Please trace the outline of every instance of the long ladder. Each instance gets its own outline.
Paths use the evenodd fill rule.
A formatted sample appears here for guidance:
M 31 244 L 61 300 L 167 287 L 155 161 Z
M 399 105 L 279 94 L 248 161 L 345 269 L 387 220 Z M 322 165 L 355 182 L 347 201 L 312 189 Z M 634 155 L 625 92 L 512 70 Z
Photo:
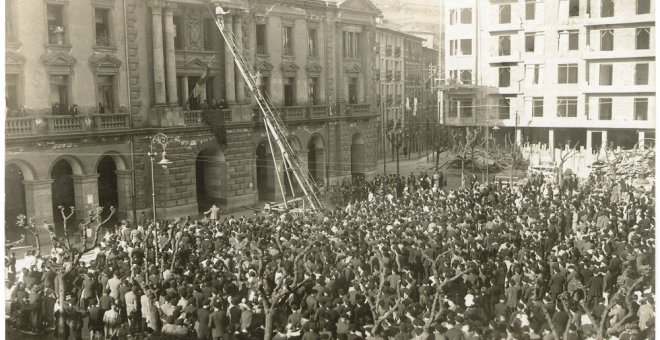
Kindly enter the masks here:
M 236 66 L 241 74 L 254 97 L 262 113 L 264 124 L 269 135 L 269 143 L 271 148 L 276 144 L 282 156 L 282 160 L 284 164 L 285 174 L 289 174 L 285 169 L 290 169 L 302 190 L 311 210 L 322 210 L 322 205 L 317 195 L 318 189 L 314 181 L 308 172 L 303 171 L 303 167 L 301 166 L 304 162 L 296 151 L 289 142 L 288 137 L 289 135 L 280 117 L 279 113 L 275 111 L 274 106 L 268 97 L 261 93 L 257 85 L 257 75 L 250 72 L 250 64 L 249 60 L 244 53 L 242 47 L 237 44 L 237 41 L 233 33 L 225 28 L 224 22 L 222 14 L 216 16 L 215 22 L 227 45 L 235 61 Z M 282 192 L 285 206 L 287 204 L 285 190 L 281 187 Z M 275 161 L 275 154 L 273 153 L 273 160 L 277 172 L 277 165 Z M 282 185 L 278 174 L 278 179 L 280 186 Z M 295 194 L 292 189 L 292 194 Z

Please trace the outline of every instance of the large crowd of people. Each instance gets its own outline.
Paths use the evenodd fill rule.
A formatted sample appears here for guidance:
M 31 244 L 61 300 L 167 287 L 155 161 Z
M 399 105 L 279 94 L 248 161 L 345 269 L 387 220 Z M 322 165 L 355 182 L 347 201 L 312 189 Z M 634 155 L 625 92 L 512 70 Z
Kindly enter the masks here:
M 323 212 L 285 213 L 261 212 L 248 216 L 198 221 L 191 219 L 137 223 L 104 230 L 95 259 L 75 264 L 56 245 L 51 255 L 29 254 L 26 268 L 15 269 L 16 258 L 7 257 L 7 305 L 13 326 L 38 333 L 51 327 L 79 340 L 85 328 L 92 339 L 111 339 L 129 336 L 209 339 L 276 339 L 328 340 L 387 339 L 405 340 L 446 339 L 565 339 L 595 339 L 600 332 L 608 339 L 652 339 L 654 335 L 654 296 L 652 272 L 654 268 L 654 196 L 622 182 L 589 181 L 589 186 L 570 177 L 563 186 L 552 185 L 536 175 L 518 184 L 472 182 L 459 190 L 443 190 L 444 181 L 437 174 L 402 177 L 391 175 L 359 182 L 346 190 L 341 207 Z M 272 334 L 264 334 L 269 327 L 272 314 Z M 63 326 L 56 321 L 63 315 Z

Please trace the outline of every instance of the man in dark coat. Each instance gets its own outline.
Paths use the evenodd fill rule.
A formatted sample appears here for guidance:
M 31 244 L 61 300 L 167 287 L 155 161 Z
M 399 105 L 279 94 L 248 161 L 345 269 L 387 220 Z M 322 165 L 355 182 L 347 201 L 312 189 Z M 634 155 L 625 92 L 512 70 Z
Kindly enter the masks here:
M 197 338 L 201 340 L 209 340 L 211 337 L 211 333 L 209 325 L 210 317 L 211 313 L 209 311 L 210 304 L 209 300 L 204 300 L 202 303 L 202 307 L 196 310 L 196 314 L 199 325 L 197 331 Z
M 226 325 L 227 320 L 226 319 L 225 311 L 222 310 L 222 305 L 220 301 L 216 301 L 214 304 L 214 311 L 209 315 L 208 326 L 211 331 L 211 335 L 214 340 L 219 340 L 223 338 L 224 332 Z

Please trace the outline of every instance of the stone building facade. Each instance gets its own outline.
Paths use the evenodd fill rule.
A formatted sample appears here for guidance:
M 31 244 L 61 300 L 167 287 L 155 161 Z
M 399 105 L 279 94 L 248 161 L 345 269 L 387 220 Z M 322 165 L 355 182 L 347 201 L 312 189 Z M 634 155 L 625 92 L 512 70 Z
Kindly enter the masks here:
M 318 183 L 327 183 L 374 170 L 378 132 L 377 86 L 373 76 L 377 58 L 372 49 L 379 11 L 369 0 L 326 1 L 202 0 L 88 0 L 7 0 L 6 88 L 8 114 L 6 122 L 6 221 L 11 224 L 17 214 L 24 213 L 41 221 L 61 221 L 58 206 L 74 206 L 78 220 L 94 205 L 116 205 L 120 220 L 144 212 L 151 217 L 153 185 L 157 218 L 199 214 L 214 202 L 227 210 L 281 197 L 281 190 L 291 191 L 279 156 L 272 157 L 266 133 L 256 113 L 254 101 L 215 25 L 213 9 L 219 5 L 230 12 L 223 19 L 245 51 L 258 74 L 261 90 L 269 95 L 287 126 L 290 140 Z M 163 152 L 163 147 L 151 139 L 159 131 L 170 137 L 164 149 L 172 164 L 165 169 L 155 164 L 153 177 L 149 151 Z M 224 116 L 224 138 L 204 120 L 204 115 Z M 196 97 L 190 95 L 208 64 L 212 71 Z

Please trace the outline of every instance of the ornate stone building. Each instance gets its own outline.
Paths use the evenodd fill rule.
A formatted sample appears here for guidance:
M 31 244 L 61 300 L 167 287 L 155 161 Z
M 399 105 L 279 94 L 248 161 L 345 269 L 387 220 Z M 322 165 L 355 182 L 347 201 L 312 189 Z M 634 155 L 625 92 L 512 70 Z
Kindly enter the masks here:
M 281 162 L 273 163 L 265 131 L 255 112 L 255 103 L 214 24 L 214 6 L 219 5 L 229 12 L 224 21 L 246 50 L 254 69 L 258 71 L 260 88 L 269 95 L 289 129 L 290 138 L 318 182 L 327 182 L 374 170 L 377 128 L 376 85 L 373 74 L 377 59 L 371 46 L 375 40 L 375 20 L 381 13 L 369 0 L 324 1 L 308 0 L 234 0 L 230 1 L 176 0 L 7 0 L 6 94 L 8 113 L 6 124 L 6 222 L 12 224 L 17 214 L 26 213 L 40 221 L 60 221 L 58 206 L 74 206 L 79 219 L 95 204 L 117 206 L 121 220 L 141 211 L 151 214 L 152 180 L 149 152 L 153 135 L 162 131 L 170 138 L 166 150 L 172 163 L 166 170 L 156 165 L 153 180 L 158 218 L 197 214 L 215 202 L 229 209 L 281 197 L 276 175 L 286 179 Z M 212 118 L 224 116 L 224 129 L 213 129 L 204 117 L 215 102 L 224 106 L 209 113 Z M 211 74 L 198 97 L 189 96 L 209 62 Z

